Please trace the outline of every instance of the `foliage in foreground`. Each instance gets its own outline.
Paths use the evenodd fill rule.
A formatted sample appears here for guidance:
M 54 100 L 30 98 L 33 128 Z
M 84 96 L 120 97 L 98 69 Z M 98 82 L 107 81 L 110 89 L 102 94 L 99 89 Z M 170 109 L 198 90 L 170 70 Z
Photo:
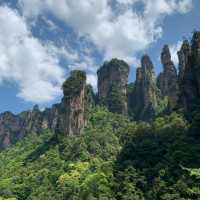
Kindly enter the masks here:
M 11 148 L 0 152 L 0 200 L 56 200 L 62 200 L 66 199 L 73 200 L 119 200 L 139 200 L 146 199 L 151 200 L 200 199 L 200 138 L 199 111 L 195 110 L 191 115 L 189 124 L 181 115 L 174 113 L 169 116 L 160 117 L 149 123 L 139 123 L 131 122 L 125 117 L 120 115 L 109 113 L 104 109 L 99 107 L 92 110 L 90 117 L 90 122 L 83 135 L 79 137 L 64 137 L 61 135 L 56 136 L 47 131 L 44 132 L 39 135 L 31 134 Z

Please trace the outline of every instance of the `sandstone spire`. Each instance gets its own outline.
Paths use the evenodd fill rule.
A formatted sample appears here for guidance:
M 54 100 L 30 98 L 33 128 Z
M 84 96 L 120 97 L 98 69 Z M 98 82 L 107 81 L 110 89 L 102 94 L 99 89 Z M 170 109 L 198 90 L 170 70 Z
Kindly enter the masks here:
M 64 133 L 68 135 L 79 135 L 82 131 L 86 125 L 87 122 L 86 117 L 86 96 L 85 98 L 86 90 L 86 73 L 81 71 L 72 71 L 70 77 L 63 83 L 64 100 L 66 108 L 65 109 L 64 128 Z
M 115 59 L 113 59 L 109 62 L 105 62 L 103 66 L 99 69 L 97 73 L 98 75 L 98 95 L 99 103 L 106 106 L 107 107 L 109 111 L 127 115 L 127 86 L 128 82 L 129 68 L 128 64 L 121 60 Z
M 184 41 L 182 45 L 181 49 L 178 53 L 179 59 L 179 67 L 180 71 L 179 74 L 180 94 L 179 103 L 180 101 L 180 106 L 184 108 L 185 110 L 189 110 L 200 98 L 200 32 L 195 32 L 192 39 L 191 46 L 188 41 Z
M 158 77 L 157 82 L 157 84 L 161 92 L 162 96 L 164 96 L 168 97 L 169 109 L 172 110 L 174 109 L 177 104 L 178 98 L 178 82 L 177 71 L 173 62 L 171 59 L 171 56 L 169 48 L 166 44 L 163 48 L 161 55 L 161 61 L 163 65 L 163 70 Z
M 133 91 L 131 95 L 130 106 L 135 116 L 136 121 L 137 120 L 148 120 L 154 116 L 155 116 L 157 107 L 158 107 L 158 89 L 156 85 L 156 83 L 153 64 L 149 57 L 150 56 L 144 55 L 141 61 L 141 65 L 142 66 L 137 69 L 136 79 Z

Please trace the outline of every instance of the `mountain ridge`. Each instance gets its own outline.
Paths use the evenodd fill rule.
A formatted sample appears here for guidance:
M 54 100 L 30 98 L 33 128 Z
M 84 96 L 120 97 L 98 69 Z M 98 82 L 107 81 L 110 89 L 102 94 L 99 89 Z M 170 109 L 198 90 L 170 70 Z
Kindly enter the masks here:
M 7 112 L 0 114 L 0 147 L 4 148 L 13 144 L 27 134 L 32 132 L 39 133 L 44 129 L 48 129 L 56 133 L 62 133 L 68 135 L 80 135 L 87 123 L 87 113 L 89 108 L 95 104 L 105 106 L 109 111 L 120 114 L 127 115 L 133 120 L 139 120 L 148 121 L 162 113 L 171 112 L 175 109 L 183 109 L 187 111 L 197 102 L 200 96 L 200 85 L 199 81 L 200 77 L 200 32 L 195 32 L 190 44 L 188 41 L 184 41 L 178 54 L 179 60 L 179 74 L 172 61 L 169 49 L 167 45 L 164 46 L 161 55 L 161 61 L 163 65 L 163 70 L 156 79 L 154 72 L 154 67 L 152 62 L 148 55 L 143 56 L 141 60 L 141 67 L 137 68 L 136 81 L 132 83 L 133 87 L 128 90 L 128 77 L 130 68 L 126 62 L 116 59 L 104 63 L 97 72 L 98 78 L 98 92 L 96 96 L 89 85 L 86 85 L 86 77 L 85 72 L 77 71 L 72 71 L 70 76 L 63 85 L 64 96 L 61 102 L 50 107 L 41 112 L 36 105 L 32 111 L 25 111 L 17 115 Z

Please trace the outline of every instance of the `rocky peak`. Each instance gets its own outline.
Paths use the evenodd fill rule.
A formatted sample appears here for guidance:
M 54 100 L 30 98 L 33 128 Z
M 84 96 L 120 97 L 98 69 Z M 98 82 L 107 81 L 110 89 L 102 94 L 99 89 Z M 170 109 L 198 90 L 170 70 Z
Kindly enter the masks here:
M 34 105 L 33 110 L 33 112 L 39 112 L 40 110 L 39 111 L 39 106 L 38 105 Z
M 129 72 L 129 68 L 128 64 L 121 60 L 115 59 L 113 59 L 109 62 L 105 62 L 103 66 L 99 69 L 97 73 L 98 75 L 98 97 L 99 103 L 106 106 L 109 110 L 109 111 L 118 113 L 123 114 L 127 114 L 127 88 Z
M 195 32 L 192 39 L 192 55 L 191 60 L 192 58 L 191 62 L 193 67 L 195 78 L 195 79 L 197 82 L 197 88 L 199 96 L 200 94 L 200 30 L 199 32 Z
M 178 53 L 179 59 L 179 66 L 180 70 L 179 74 L 180 94 L 180 99 L 179 97 L 180 105 L 186 110 L 190 110 L 191 107 L 197 102 L 200 97 L 200 32 L 195 32 L 192 39 L 191 44 L 187 41 L 184 41 L 182 45 L 181 49 Z
M 145 55 L 142 59 L 141 65 L 142 73 L 142 78 L 141 80 L 143 88 L 144 94 L 144 107 L 146 107 L 146 108 L 150 106 L 154 109 L 156 108 L 158 103 L 157 98 L 157 94 L 158 90 L 156 86 L 156 83 L 154 69 L 153 64 L 149 56 Z
M 159 89 L 160 89 L 162 96 L 168 97 L 168 101 L 169 105 L 168 106 L 170 110 L 174 109 L 177 104 L 178 98 L 178 82 L 177 71 L 175 66 L 172 60 L 171 61 L 171 56 L 169 48 L 166 44 L 163 48 L 161 55 L 161 61 L 163 65 L 163 72 L 160 73 L 157 80 L 157 84 Z
M 86 117 L 86 95 L 85 97 L 86 91 L 86 73 L 81 71 L 75 70 L 77 71 L 72 71 L 69 78 L 64 82 L 63 87 L 65 110 L 64 127 L 64 133 L 67 135 L 78 135 L 81 133 L 87 122 Z
M 168 45 L 165 45 L 162 50 L 161 57 L 161 61 L 164 66 L 168 66 L 166 65 L 172 62 L 171 60 L 171 56 L 170 51 Z
M 147 71 L 148 71 L 152 73 L 153 75 L 152 71 L 153 73 L 154 66 L 153 68 L 153 64 L 149 56 L 148 55 L 144 55 L 141 60 L 141 68 L 144 74 L 146 70 Z
M 80 134 L 87 122 L 87 103 L 94 103 L 93 94 L 90 87 L 86 85 L 86 76 L 85 72 L 77 71 L 72 71 L 71 76 L 67 79 L 63 85 L 64 98 L 63 98 L 61 103 L 53 105 L 51 108 L 47 108 L 43 111 L 40 111 L 38 105 L 35 105 L 32 110 L 23 112 L 17 115 L 7 112 L 0 114 L 0 148 L 8 147 L 9 146 L 28 134 L 34 133 L 39 134 L 45 129 L 48 129 L 57 134 L 74 135 Z M 86 94 L 90 93 L 86 99 Z
M 20 135 L 24 135 L 23 130 L 20 130 L 20 125 L 21 125 L 20 121 L 17 117 L 16 115 L 15 115 L 10 112 L 6 112 L 0 115 L 0 148 L 4 148 L 10 145 L 15 142 Z M 13 134 L 10 134 L 11 133 Z
M 135 119 L 138 120 L 148 120 L 154 116 L 155 115 L 158 104 L 158 89 L 156 85 L 156 83 L 153 64 L 149 56 L 147 55 L 146 55 L 142 57 L 141 63 L 141 67 L 137 68 L 136 79 L 132 93 L 130 97 L 129 104 L 129 109 L 131 109 Z
M 199 58 L 200 60 L 200 32 L 196 32 L 193 34 L 192 43 L 192 52 L 195 60 L 199 59 L 197 60 L 200 61 Z
M 190 59 L 189 58 L 191 55 L 191 48 L 190 44 L 188 40 L 184 40 L 182 45 L 180 51 L 178 51 L 179 65 L 179 81 L 181 81 L 183 79 L 185 70 L 186 70 L 186 67 L 190 65 L 189 62 Z

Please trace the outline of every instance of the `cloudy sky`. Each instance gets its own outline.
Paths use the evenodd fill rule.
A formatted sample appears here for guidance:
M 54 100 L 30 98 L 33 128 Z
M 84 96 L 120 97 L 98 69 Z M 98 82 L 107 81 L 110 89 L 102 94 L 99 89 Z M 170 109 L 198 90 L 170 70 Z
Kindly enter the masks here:
M 34 104 L 38 104 L 43 108 L 59 101 L 62 96 L 61 85 L 71 70 L 76 69 L 86 70 L 87 74 L 87 80 L 96 90 L 96 71 L 101 64 L 105 61 L 115 57 L 123 59 L 129 63 L 131 67 L 130 81 L 133 81 L 135 77 L 135 70 L 140 64 L 140 59 L 143 54 L 148 53 L 151 57 L 155 66 L 156 74 L 163 70 L 159 59 L 161 50 L 164 44 L 169 44 L 171 49 L 174 62 L 177 64 L 176 50 L 180 48 L 181 42 L 184 38 L 190 39 L 192 31 L 200 28 L 200 0 L 73 0 L 0 0 L 0 112 L 8 110 L 17 113 L 23 110 L 30 109 Z

